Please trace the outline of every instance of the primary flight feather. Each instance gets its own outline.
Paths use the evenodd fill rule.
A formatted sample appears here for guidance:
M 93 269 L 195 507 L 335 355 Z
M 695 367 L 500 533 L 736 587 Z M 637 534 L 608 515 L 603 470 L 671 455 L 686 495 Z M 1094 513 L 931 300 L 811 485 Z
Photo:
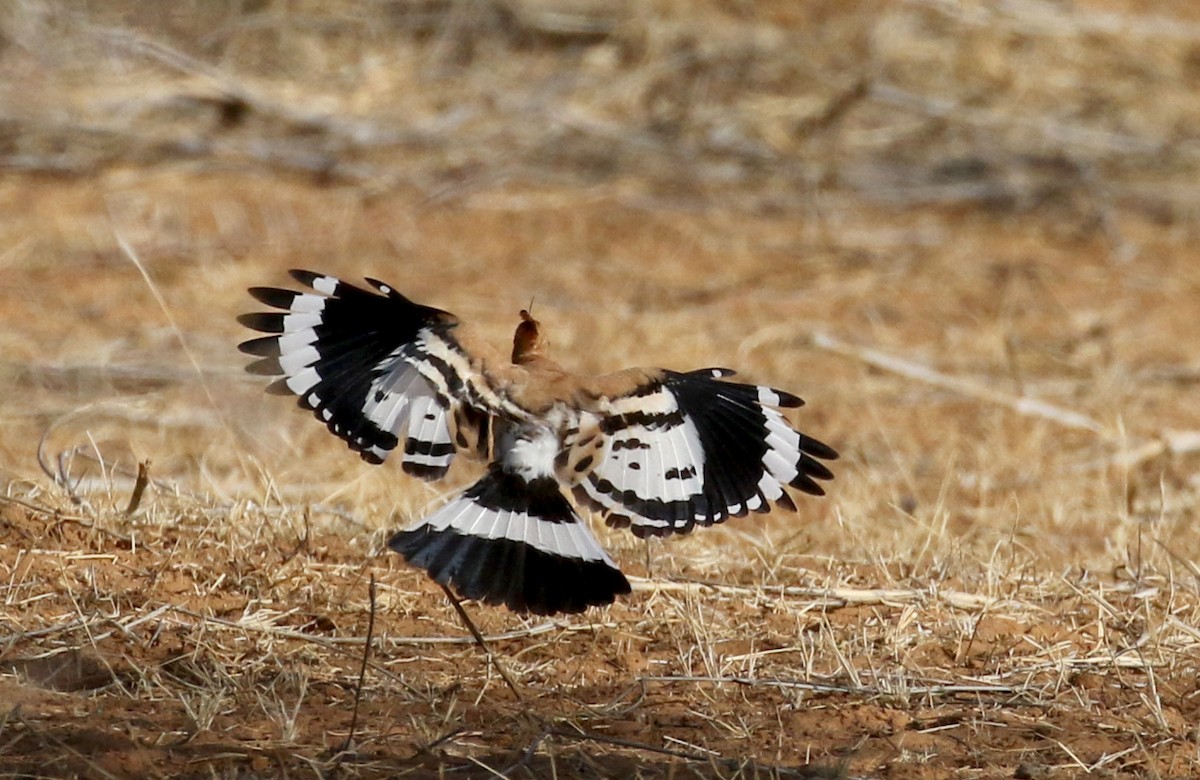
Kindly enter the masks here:
M 570 374 L 549 358 L 536 320 L 522 310 L 509 358 L 475 337 L 453 314 L 412 302 L 389 285 L 367 278 L 370 290 L 313 271 L 290 272 L 308 291 L 253 287 L 250 295 L 277 311 L 242 315 L 238 321 L 268 335 L 241 343 L 240 350 L 259 357 L 247 370 L 279 378 L 267 390 L 294 396 L 369 463 L 381 463 L 395 452 L 406 472 L 428 480 L 443 477 L 458 452 L 489 461 L 485 476 L 434 513 L 392 537 L 390 547 L 462 596 L 540 614 L 574 612 L 609 603 L 631 587 L 577 512 L 568 496 L 603 513 L 611 526 L 628 527 L 638 536 L 680 533 L 779 505 L 795 508 L 787 488 L 822 496 L 819 481 L 833 478 L 823 461 L 837 458 L 834 449 L 796 430 L 779 410 L 802 405 L 800 398 L 780 390 L 728 381 L 734 371 L 712 368 L 688 372 L 637 368 L 589 378 Z

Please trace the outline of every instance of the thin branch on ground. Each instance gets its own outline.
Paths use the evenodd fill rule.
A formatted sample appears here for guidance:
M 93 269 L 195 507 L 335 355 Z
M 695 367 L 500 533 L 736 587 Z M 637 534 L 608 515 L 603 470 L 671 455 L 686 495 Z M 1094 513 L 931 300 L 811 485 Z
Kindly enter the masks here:
M 363 649 L 362 660 L 356 686 L 351 721 L 346 739 L 338 752 L 338 763 L 340 764 L 343 757 L 353 749 L 353 743 L 357 725 L 360 705 L 371 648 L 374 631 L 376 612 L 376 584 L 373 571 L 370 576 L 369 587 L 369 609 L 367 630 Z
M 707 592 L 749 594 L 758 594 L 769 597 L 792 597 L 812 600 L 821 608 L 838 608 L 852 605 L 899 604 L 932 601 L 938 601 L 957 608 L 973 610 L 1001 604 L 1013 607 L 1026 606 L 1014 601 L 957 591 L 932 588 L 927 589 L 837 588 L 813 588 L 779 585 L 743 586 L 705 580 L 672 580 L 664 581 L 628 576 L 633 591 L 666 592 Z
M 1176 457 L 1200 452 L 1200 431 L 1191 430 L 1185 431 L 1163 430 L 1156 439 L 1136 446 L 1130 449 L 1123 449 L 1112 456 L 1096 460 L 1071 468 L 1070 471 L 1081 472 L 1101 470 L 1112 467 L 1131 469 L 1164 455 Z
M 171 611 L 214 625 L 272 635 L 281 638 L 300 640 L 327 646 L 357 646 L 367 643 L 366 637 L 330 637 L 318 636 L 295 630 L 226 619 L 202 614 L 180 607 L 172 606 Z M 383 645 L 396 646 L 456 645 L 478 644 L 478 640 L 473 637 L 432 636 L 428 637 L 385 637 L 379 640 Z M 500 633 L 483 637 L 485 642 L 501 641 L 539 635 L 556 630 L 571 628 L 552 622 L 547 622 L 529 628 Z
M 1025 416 L 1037 417 L 1068 428 L 1085 430 L 1098 434 L 1107 440 L 1115 438 L 1107 428 L 1091 416 L 1034 398 L 1011 395 L 973 381 L 941 372 L 919 363 L 877 350 L 848 343 L 826 333 L 817 332 L 812 335 L 811 342 L 813 346 L 826 351 L 855 359 L 875 368 L 989 403 L 1005 407 Z

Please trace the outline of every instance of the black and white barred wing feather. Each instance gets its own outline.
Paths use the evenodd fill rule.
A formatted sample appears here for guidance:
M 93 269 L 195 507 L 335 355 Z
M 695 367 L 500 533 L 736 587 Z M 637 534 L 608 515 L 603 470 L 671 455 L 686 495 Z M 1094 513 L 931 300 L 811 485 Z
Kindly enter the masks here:
M 778 409 L 803 405 L 800 398 L 773 388 L 723 381 L 735 373 L 725 369 L 705 369 L 686 373 L 663 371 L 622 395 L 598 400 L 600 444 L 587 437 L 583 438 L 597 453 L 568 459 L 567 476 L 573 480 L 577 498 L 607 513 L 610 525 L 627 526 L 638 536 L 686 533 L 696 525 L 720 523 L 728 517 L 768 511 L 773 503 L 794 509 L 788 486 L 813 495 L 825 494 L 816 480 L 832 479 L 832 473 L 817 459 L 834 460 L 838 454 L 830 447 L 797 431 Z
M 366 461 L 378 464 L 400 447 L 405 471 L 430 480 L 443 476 L 449 467 L 457 447 L 472 448 L 487 437 L 478 430 L 493 412 L 483 404 L 475 405 L 465 387 L 486 384 L 474 360 L 455 339 L 457 319 L 447 312 L 414 303 L 383 283 L 368 279 L 377 292 L 371 292 L 332 277 L 305 271 L 291 271 L 293 277 L 313 292 L 260 287 L 249 290 L 256 299 L 281 311 L 243 315 L 238 320 L 252 329 L 271 334 L 239 344 L 241 351 L 263 358 L 247 367 L 253 373 L 281 376 L 268 390 L 298 396 L 300 405 L 310 410 Z

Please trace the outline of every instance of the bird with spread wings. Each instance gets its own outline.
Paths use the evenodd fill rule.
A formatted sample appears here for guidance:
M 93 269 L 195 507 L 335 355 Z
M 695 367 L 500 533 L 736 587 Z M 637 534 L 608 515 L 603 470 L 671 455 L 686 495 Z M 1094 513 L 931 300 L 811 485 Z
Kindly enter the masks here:
M 630 592 L 629 582 L 587 527 L 569 497 L 604 514 L 609 525 L 630 528 L 637 536 L 678 534 L 777 505 L 795 509 L 788 487 L 817 496 L 832 474 L 821 461 L 838 457 L 831 447 L 794 429 L 779 409 L 802 406 L 802 399 L 781 390 L 729 381 L 734 371 L 713 368 L 684 372 L 639 367 L 590 378 L 571 374 L 549 358 L 537 321 L 521 310 L 510 360 L 481 340 L 452 314 L 411 301 L 387 284 L 367 278 L 371 291 L 323 274 L 296 270 L 290 275 L 310 291 L 255 287 L 250 295 L 278 311 L 241 315 L 241 324 L 268 335 L 243 342 L 238 348 L 259 358 L 247 367 L 253 373 L 279 377 L 267 391 L 293 396 L 365 460 L 378 465 L 395 452 L 405 472 L 430 481 L 444 477 L 457 453 L 487 461 L 487 473 L 458 497 L 392 537 L 388 546 L 462 596 L 537 614 L 583 611 Z

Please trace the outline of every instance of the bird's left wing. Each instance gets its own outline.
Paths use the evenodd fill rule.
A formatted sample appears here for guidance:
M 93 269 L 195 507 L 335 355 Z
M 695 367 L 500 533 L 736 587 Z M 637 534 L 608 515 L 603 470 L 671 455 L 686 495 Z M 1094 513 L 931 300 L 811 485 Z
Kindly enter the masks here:
M 241 351 L 262 358 L 247 367 L 252 373 L 281 376 L 268 390 L 281 394 L 291 394 L 368 462 L 379 463 L 401 447 L 404 471 L 433 480 L 445 474 L 456 450 L 486 450 L 490 419 L 498 413 L 521 413 L 493 390 L 485 368 L 486 359 L 463 345 L 458 335 L 459 320 L 448 312 L 414 303 L 386 284 L 368 278 L 373 292 L 326 275 L 298 270 L 290 274 L 312 292 L 260 287 L 249 291 L 259 301 L 280 311 L 240 315 L 241 324 L 269 335 L 239 344 Z
M 768 511 L 772 502 L 794 509 L 787 487 L 818 496 L 825 493 L 816 480 L 832 479 L 832 473 L 817 459 L 832 460 L 838 455 L 831 447 L 796 430 L 778 409 L 803 405 L 800 398 L 774 388 L 724 381 L 735 372 L 724 369 L 706 369 L 685 373 L 660 370 L 626 372 L 599 378 L 584 390 L 592 413 L 583 415 L 584 423 L 569 432 L 559 463 L 560 478 L 574 485 L 576 498 L 605 512 L 611 525 L 629 526 L 637 536 L 686 533 L 695 526 L 722 522 L 728 517 Z

